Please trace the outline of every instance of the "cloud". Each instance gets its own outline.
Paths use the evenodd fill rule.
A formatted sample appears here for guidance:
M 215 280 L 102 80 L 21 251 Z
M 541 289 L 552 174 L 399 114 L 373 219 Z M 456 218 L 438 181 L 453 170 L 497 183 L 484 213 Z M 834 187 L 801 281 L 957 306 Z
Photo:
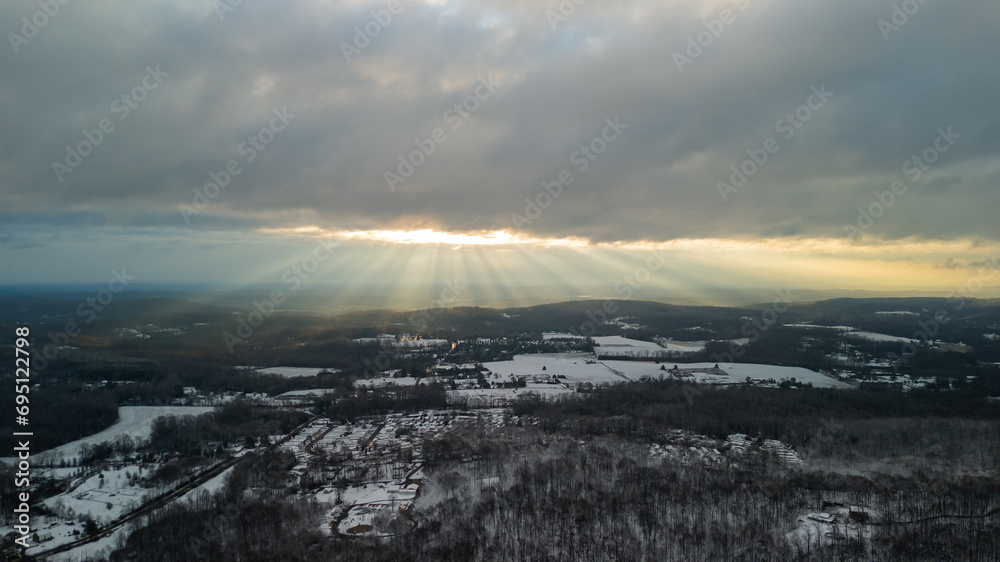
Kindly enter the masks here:
M 193 233 L 313 225 L 342 230 L 430 229 L 454 233 L 511 230 L 513 218 L 565 169 L 574 181 L 521 231 L 527 237 L 588 239 L 594 242 L 704 238 L 843 237 L 843 228 L 896 180 L 907 182 L 907 191 L 865 234 L 877 239 L 997 239 L 998 173 L 1000 75 L 991 69 L 1000 47 L 992 2 L 926 3 L 886 39 L 878 23 L 892 18 L 893 2 L 852 0 L 835 3 L 750 0 L 705 2 L 587 2 L 553 26 L 545 12 L 558 9 L 558 2 L 404 1 L 389 21 L 378 14 L 389 2 L 243 3 L 220 19 L 211 2 L 140 3 L 123 1 L 68 3 L 25 43 L 11 44 L 39 6 L 28 0 L 4 3 L 0 11 L 9 43 L 0 52 L 4 81 L 0 118 L 0 205 L 7 223 L 31 221 L 58 231 L 99 227 L 182 229 Z M 739 190 L 723 201 L 716 186 L 772 136 L 782 146 Z M 951 126 L 961 139 L 916 180 L 904 173 L 903 164 L 933 144 L 938 128 Z M 447 136 L 393 192 L 384 178 L 438 129 Z M 573 154 L 600 136 L 606 119 L 618 116 L 629 128 L 583 169 Z M 814 86 L 835 94 L 786 140 L 775 125 L 807 102 Z M 186 223 L 182 211 L 233 160 L 242 171 Z M 115 127 L 60 182 L 52 162 L 67 165 L 67 148 L 92 140 L 103 119 Z M 497 81 L 495 91 L 469 111 L 456 110 L 489 75 Z M 701 39 L 706 44 L 681 73 L 673 57 Z M 282 107 L 296 116 L 283 130 L 262 134 Z M 150 66 L 169 74 L 148 90 Z M 734 21 L 713 28 L 729 9 Z M 344 43 L 360 50 L 345 60 Z M 254 137 L 262 147 L 248 160 Z

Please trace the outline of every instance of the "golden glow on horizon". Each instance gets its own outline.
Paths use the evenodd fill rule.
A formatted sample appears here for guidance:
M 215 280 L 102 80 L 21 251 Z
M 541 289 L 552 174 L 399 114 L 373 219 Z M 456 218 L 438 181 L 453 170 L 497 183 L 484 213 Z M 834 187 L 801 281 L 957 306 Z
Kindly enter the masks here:
M 564 246 L 588 246 L 586 240 L 567 238 L 560 239 L 552 238 L 536 238 L 524 237 L 501 230 L 482 234 L 470 234 L 442 232 L 429 229 L 407 231 L 397 230 L 379 230 L 340 232 L 337 237 L 353 240 L 368 240 L 399 244 L 445 244 L 455 246 L 487 246 L 510 245 Z
M 327 231 L 316 226 L 306 226 L 293 228 L 264 228 L 259 231 L 269 234 L 276 234 L 335 237 L 347 240 L 368 241 L 398 244 L 440 244 L 456 246 L 466 246 L 533 245 L 545 247 L 560 246 L 584 247 L 590 245 L 586 240 L 578 238 L 549 238 L 527 237 L 501 230 L 481 233 L 457 233 L 437 231 L 432 229 L 404 230 Z
M 395 278 L 400 283 L 434 283 L 443 279 L 460 278 L 493 286 L 499 298 L 516 287 L 535 282 L 556 283 L 566 287 L 607 286 L 612 294 L 615 283 L 656 255 L 664 264 L 643 287 L 648 290 L 681 291 L 696 297 L 720 287 L 795 287 L 822 290 L 872 290 L 898 292 L 910 290 L 946 291 L 974 276 L 979 264 L 1000 254 L 1000 245 L 969 240 L 926 240 L 908 239 L 889 241 L 864 240 L 854 243 L 844 238 L 678 239 L 667 241 L 590 242 L 582 238 L 544 238 L 502 231 L 448 232 L 428 228 L 408 230 L 329 230 L 312 225 L 291 228 L 268 228 L 260 232 L 290 240 L 316 238 L 337 239 L 345 242 L 336 260 L 361 286 L 372 280 Z M 1000 285 L 1000 271 L 990 285 Z

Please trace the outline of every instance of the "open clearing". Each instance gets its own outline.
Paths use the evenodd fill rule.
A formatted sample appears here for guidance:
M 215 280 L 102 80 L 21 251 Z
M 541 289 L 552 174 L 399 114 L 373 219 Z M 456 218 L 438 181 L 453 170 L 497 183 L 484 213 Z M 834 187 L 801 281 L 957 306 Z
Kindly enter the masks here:
M 333 372 L 337 372 L 337 369 L 331 369 L 319 367 L 286 367 L 281 366 L 277 367 L 261 368 L 253 369 L 257 372 L 263 374 L 280 376 L 286 378 L 310 377 L 315 376 L 324 371 Z
M 121 406 L 119 410 L 119 421 L 104 430 L 92 435 L 43 452 L 37 455 L 39 464 L 44 464 L 50 459 L 57 459 L 61 457 L 69 461 L 80 456 L 85 445 L 92 447 L 102 443 L 110 443 L 123 436 L 128 436 L 135 440 L 144 440 L 149 438 L 154 420 L 159 417 L 166 416 L 198 415 L 212 411 L 213 407 L 161 406 Z

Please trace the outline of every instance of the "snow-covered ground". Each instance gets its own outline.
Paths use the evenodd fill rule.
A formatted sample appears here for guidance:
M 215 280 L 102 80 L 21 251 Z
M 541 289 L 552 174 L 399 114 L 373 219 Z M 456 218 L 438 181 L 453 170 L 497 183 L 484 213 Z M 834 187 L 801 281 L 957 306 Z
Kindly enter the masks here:
M 823 326 L 806 323 L 798 323 L 794 324 L 785 324 L 786 327 L 807 328 L 819 328 L 835 330 L 848 333 L 846 335 L 877 342 L 906 343 L 920 343 L 920 340 L 866 331 L 859 331 L 852 327 L 848 326 Z M 892 314 L 896 315 L 913 314 L 902 311 L 884 312 L 875 314 Z
M 50 562 L 77 562 L 83 560 L 92 560 L 107 559 L 112 552 L 117 548 L 118 540 L 123 536 L 128 536 L 134 530 L 131 524 L 119 528 L 111 534 L 96 541 L 83 544 L 65 552 L 52 555 L 47 558 Z M 45 543 L 43 549 L 38 549 L 38 551 L 47 550 L 53 547 L 53 543 Z M 26 552 L 30 553 L 37 552 L 30 549 Z
M 128 436 L 137 441 L 142 441 L 149 438 L 153 422 L 158 417 L 169 416 L 198 415 L 212 411 L 213 407 L 161 406 L 121 406 L 119 410 L 119 420 L 107 429 L 92 435 L 37 454 L 35 463 L 39 465 L 46 464 L 50 460 L 56 460 L 61 457 L 68 461 L 80 457 L 84 445 L 93 446 L 103 443 L 110 443 L 122 436 Z
M 311 455 L 322 454 L 350 455 L 349 465 L 342 474 L 354 479 L 351 484 L 339 489 L 331 483 L 309 493 L 312 499 L 331 508 L 325 517 L 324 532 L 375 536 L 379 534 L 377 519 L 388 521 L 397 515 L 398 510 L 411 507 L 423 477 L 421 473 L 421 442 L 424 438 L 438 436 L 457 423 L 486 423 L 495 427 L 505 423 L 508 414 L 502 409 L 478 411 L 474 413 L 461 413 L 445 410 L 429 410 L 418 413 L 392 414 L 360 420 L 354 424 L 340 424 L 326 420 L 317 420 L 285 445 L 294 453 L 299 463 L 291 472 L 307 479 Z
M 335 373 L 339 371 L 337 369 L 317 367 L 282 367 L 259 368 L 254 369 L 259 373 L 264 374 L 280 376 L 286 378 L 294 378 L 315 376 L 322 371 L 327 371 Z
M 671 352 L 688 353 L 702 351 L 706 348 L 706 341 L 677 341 L 670 339 L 660 339 L 657 343 L 666 350 Z M 749 342 L 749 338 L 742 338 L 741 341 Z
M 918 316 L 919 314 L 915 312 L 909 311 L 878 311 L 873 314 L 878 315 L 893 315 L 914 316 Z
M 384 510 L 388 510 L 387 515 L 409 507 L 413 503 L 419 484 L 388 481 L 367 483 L 357 486 L 349 486 L 339 494 L 345 505 L 342 509 L 346 509 L 347 513 L 336 528 L 339 533 L 352 535 L 378 535 L 372 528 L 376 519 Z M 320 502 L 331 502 L 336 496 L 335 492 L 331 494 L 317 494 L 316 499 Z
M 366 344 L 367 343 L 378 343 L 387 346 L 404 347 L 409 348 L 432 347 L 447 347 L 451 345 L 449 341 L 445 339 L 407 339 L 400 341 L 390 338 L 376 337 L 378 338 L 357 338 L 353 340 L 356 343 Z
M 652 378 L 669 377 L 669 370 L 675 365 L 682 370 L 693 373 L 687 380 L 705 384 L 736 384 L 745 383 L 748 377 L 754 380 L 774 379 L 777 383 L 793 379 L 799 383 L 811 383 L 815 387 L 838 388 L 854 388 L 848 384 L 817 372 L 805 368 L 755 364 L 719 363 L 719 369 L 727 375 L 714 374 L 707 371 L 714 370 L 715 363 L 681 363 L 666 361 L 659 364 L 647 362 L 609 360 L 604 362 L 607 366 L 620 372 L 630 379 L 637 380 L 643 376 Z M 705 368 L 705 372 L 697 371 Z M 666 369 L 661 371 L 661 366 Z
M 582 335 L 576 335 L 571 333 L 561 332 L 543 332 L 542 337 L 543 340 L 572 339 L 583 340 L 587 338 Z
M 512 403 L 530 394 L 536 395 L 544 399 L 548 399 L 563 395 L 575 393 L 575 389 L 566 384 L 555 384 L 529 383 L 523 388 L 502 388 L 449 390 L 447 394 L 449 403 L 462 404 L 472 407 L 499 406 Z
M 848 326 L 844 326 L 840 325 L 834 326 L 817 325 L 810 323 L 792 323 L 790 324 L 784 324 L 785 327 L 806 328 L 833 329 L 832 330 L 849 332 L 855 330 L 855 328 Z
M 70 488 L 65 492 L 46 499 L 42 503 L 54 516 L 36 516 L 32 518 L 32 531 L 38 535 L 41 542 L 31 542 L 32 546 L 25 551 L 29 555 L 36 555 L 79 539 L 84 531 L 83 518 L 89 516 L 102 525 L 135 509 L 146 498 L 157 495 L 161 491 L 143 487 L 137 478 L 144 478 L 154 470 L 156 465 L 130 464 L 107 470 L 89 472 L 75 479 L 70 476 L 83 471 L 79 469 L 53 469 L 45 471 L 50 477 L 62 473 L 71 480 Z M 73 561 L 100 554 L 104 549 L 115 544 L 114 540 L 120 529 L 110 540 L 104 539 L 75 548 L 50 560 Z M 0 535 L 14 530 L 10 527 L 0 527 Z
M 623 382 L 627 380 L 609 369 L 601 362 L 597 361 L 592 354 L 581 352 L 572 353 L 516 355 L 512 360 L 507 361 L 487 362 L 482 365 L 489 371 L 500 375 L 501 381 L 509 381 L 511 375 L 519 377 L 534 376 L 551 377 L 555 375 L 564 377 L 567 383 L 588 382 L 596 384 Z
M 617 336 L 599 336 L 593 338 L 595 345 L 595 352 L 601 355 L 614 355 L 644 357 L 649 357 L 674 353 L 687 353 L 705 350 L 705 341 L 688 342 L 684 341 L 676 341 L 669 339 L 661 339 L 657 342 L 650 342 Z
M 663 347 L 653 342 L 632 339 L 621 336 L 598 336 L 593 338 L 595 346 L 595 352 L 606 355 L 609 354 L 630 355 L 638 353 L 662 353 L 666 351 Z
M 868 544 L 872 537 L 872 527 L 867 522 L 879 519 L 880 514 L 867 508 L 854 506 L 837 506 L 821 511 L 812 512 L 798 517 L 796 521 L 796 528 L 785 535 L 787 540 L 802 552 L 816 552 L 819 548 L 833 544 L 848 537 L 862 539 Z
M 916 344 L 920 343 L 920 340 L 877 333 L 864 331 L 853 331 L 848 334 L 849 336 L 856 337 L 878 342 L 903 343 L 911 343 Z
M 652 457 L 669 458 L 686 463 L 694 462 L 710 466 L 717 466 L 726 462 L 734 456 L 739 457 L 754 449 L 774 454 L 779 460 L 788 465 L 799 465 L 803 463 L 801 457 L 789 446 L 778 440 L 766 440 L 759 442 L 750 439 L 744 434 L 732 434 L 727 437 L 725 447 L 720 447 L 718 441 L 709 437 L 681 430 L 671 430 L 663 436 L 663 442 L 650 445 L 650 453 Z M 730 451 L 723 454 L 724 449 Z
M 416 384 L 417 380 L 413 377 L 377 377 L 379 378 L 365 379 L 356 381 L 356 387 L 361 388 L 377 388 L 389 386 L 412 386 Z
M 192 501 L 204 494 L 213 495 L 222 489 L 228 477 L 234 470 L 236 466 L 233 466 L 206 481 L 197 487 L 184 494 L 178 501 Z
M 643 377 L 655 378 L 671 376 L 668 371 L 675 365 L 694 376 L 684 378 L 696 382 L 708 384 L 738 384 L 746 382 L 747 377 L 756 380 L 773 379 L 777 382 L 794 379 L 800 383 L 811 383 L 817 387 L 840 388 L 853 388 L 849 385 L 823 374 L 805 368 L 755 364 L 719 364 L 719 368 L 726 375 L 713 373 L 715 363 L 683 363 L 672 361 L 651 362 L 641 361 L 607 360 L 595 361 L 591 354 L 577 353 L 517 355 L 511 361 L 489 362 L 483 364 L 489 371 L 500 375 L 501 382 L 509 380 L 510 376 L 522 377 L 535 376 L 550 377 L 554 375 L 566 376 L 559 380 L 571 386 L 580 383 L 606 384 L 638 380 Z M 492 389 L 497 391 L 510 389 Z
M 336 389 L 306 389 L 302 390 L 289 391 L 274 397 L 280 399 L 288 399 L 315 396 L 321 396 L 330 393 L 336 392 Z
M 102 525 L 138 508 L 146 497 L 156 495 L 157 489 L 142 486 L 138 479 L 147 477 L 153 468 L 147 465 L 126 465 L 119 468 L 103 470 L 84 479 L 68 491 L 47 499 L 43 502 L 49 509 L 67 519 L 71 519 L 89 516 Z

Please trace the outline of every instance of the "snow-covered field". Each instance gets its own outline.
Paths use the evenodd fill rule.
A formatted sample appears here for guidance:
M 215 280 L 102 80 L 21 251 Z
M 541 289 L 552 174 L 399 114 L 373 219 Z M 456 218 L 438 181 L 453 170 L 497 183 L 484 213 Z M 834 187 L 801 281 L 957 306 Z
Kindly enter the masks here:
M 357 380 L 355 385 L 359 388 L 377 388 L 389 386 L 412 386 L 416 384 L 416 379 L 413 377 L 379 377 L 377 378 Z
M 417 379 L 413 377 L 377 377 L 368 379 L 360 379 L 355 383 L 357 388 L 362 389 L 367 389 L 397 386 L 412 386 L 417 384 Z M 291 403 L 295 401 L 321 396 L 328 394 L 335 393 L 338 389 L 320 388 L 314 389 L 306 389 L 290 391 L 281 394 L 273 398 L 283 401 L 283 403 Z
M 338 372 L 338 369 L 333 369 L 318 367 L 282 367 L 259 368 L 253 369 L 262 374 L 275 375 L 287 378 L 309 377 L 314 376 L 323 371 Z
M 70 490 L 47 499 L 43 503 L 51 510 L 67 519 L 72 519 L 90 515 L 98 523 L 105 524 L 139 507 L 145 497 L 155 495 L 157 490 L 144 487 L 133 479 L 147 477 L 152 468 L 144 465 L 127 465 L 120 468 L 104 470 L 87 478 Z
M 794 379 L 800 383 L 811 383 L 814 387 L 837 388 L 853 388 L 848 384 L 817 372 L 805 368 L 755 364 L 742 364 L 720 363 L 719 368 L 727 375 L 718 375 L 708 372 L 714 369 L 715 363 L 679 363 L 668 361 L 658 364 L 648 362 L 604 360 L 607 366 L 620 372 L 630 379 L 636 380 L 644 376 L 654 378 L 670 376 L 668 372 L 660 369 L 662 365 L 669 371 L 675 364 L 680 369 L 693 372 L 692 381 L 705 384 L 737 384 L 746 382 L 747 377 L 756 380 L 773 379 L 777 382 Z M 704 368 L 706 372 L 696 372 Z
M 393 338 L 357 338 L 352 341 L 363 344 L 368 343 L 378 343 L 387 346 L 391 346 L 411 348 L 430 347 L 446 347 L 451 345 L 449 341 L 445 339 L 409 339 L 397 341 Z
M 810 323 L 793 323 L 789 324 L 784 324 L 785 327 L 806 328 L 830 329 L 832 330 L 849 332 L 855 330 L 855 328 L 848 326 L 844 326 L 840 325 L 834 326 L 817 325 Z
M 330 393 L 336 392 L 336 389 L 306 389 L 302 390 L 289 391 L 274 397 L 280 399 L 289 399 L 314 396 L 321 396 Z
M 659 353 L 666 350 L 657 343 L 631 339 L 620 336 L 598 336 L 593 338 L 597 353 L 602 354 L 630 354 L 636 352 L 648 352 Z
M 147 477 L 157 465 L 130 464 L 98 472 L 92 472 L 72 480 L 71 489 L 45 500 L 41 503 L 55 515 L 37 516 L 32 518 L 32 529 L 40 538 L 41 542 L 31 541 L 32 546 L 25 551 L 30 555 L 36 555 L 80 538 L 83 531 L 82 519 L 89 515 L 99 524 L 104 524 L 133 510 L 141 504 L 143 499 L 158 494 L 158 490 L 143 487 L 136 478 Z M 83 559 L 85 555 L 93 555 L 116 543 L 105 539 L 73 549 L 50 559 L 69 561 Z M 46 471 L 48 475 L 54 476 L 67 471 L 75 472 L 80 469 L 54 469 Z M 10 527 L 0 527 L 0 535 L 14 530 Z
M 107 429 L 92 435 L 43 452 L 37 455 L 36 464 L 46 464 L 48 460 L 63 458 L 69 461 L 80 456 L 84 445 L 93 446 L 103 443 L 110 443 L 122 436 L 128 436 L 137 441 L 141 441 L 149 438 L 153 422 L 158 417 L 169 416 L 198 415 L 212 411 L 213 407 L 161 406 L 121 406 L 119 410 L 119 420 Z
M 673 352 L 688 353 L 701 351 L 705 349 L 706 345 L 706 341 L 678 341 L 667 339 L 658 340 L 659 345 L 668 351 Z M 750 339 L 744 338 L 747 342 Z
M 654 342 L 650 342 L 628 338 L 621 336 L 598 336 L 593 338 L 595 345 L 604 348 L 630 348 L 643 349 L 662 350 L 663 348 Z
M 820 548 L 833 544 L 848 537 L 863 538 L 866 544 L 872 537 L 872 527 L 866 522 L 869 518 L 874 521 L 880 518 L 880 513 L 867 508 L 852 506 L 839 506 L 820 511 L 813 512 L 797 517 L 796 522 L 796 528 L 785 535 L 787 540 L 798 547 L 801 552 L 815 552 Z M 850 517 L 852 513 L 863 516 L 864 521 L 857 521 Z
M 575 389 L 563 384 L 555 384 L 529 383 L 523 388 L 502 388 L 449 390 L 447 394 L 449 403 L 462 404 L 472 407 L 499 406 L 508 405 L 529 394 L 537 395 L 543 399 L 550 399 L 558 396 L 575 393 Z
M 131 524 L 119 528 L 109 535 L 101 538 L 96 541 L 83 544 L 68 551 L 52 555 L 46 559 L 50 562 L 77 562 L 83 560 L 94 560 L 107 559 L 110 555 L 117 547 L 118 542 L 121 537 L 126 537 L 134 530 Z M 45 544 L 46 549 L 51 548 L 52 543 Z M 29 553 L 33 552 L 29 549 Z
M 582 335 L 576 335 L 571 333 L 561 332 L 543 332 L 542 337 L 543 340 L 572 339 L 583 340 L 587 338 Z
M 501 380 L 509 380 L 511 375 L 519 377 L 534 376 L 551 377 L 555 375 L 564 376 L 567 383 L 586 382 L 597 384 L 617 382 L 622 382 L 626 380 L 609 369 L 589 353 L 578 352 L 574 353 L 517 355 L 511 360 L 507 361 L 487 362 L 482 365 L 492 373 L 500 374 Z
M 796 323 L 794 324 L 785 324 L 786 327 L 807 328 L 818 328 L 829 329 L 846 332 L 848 336 L 879 342 L 904 343 L 919 343 L 920 340 L 915 339 L 865 331 L 859 331 L 852 327 L 848 326 L 823 326 L 806 323 Z M 903 311 L 893 311 L 891 312 L 880 312 L 875 314 L 892 315 L 905 315 L 916 314 Z
M 642 377 L 658 378 L 671 376 L 668 371 L 675 365 L 694 375 L 685 379 L 704 384 L 738 384 L 746 382 L 747 377 L 757 380 L 773 379 L 777 382 L 794 379 L 800 383 L 811 383 L 816 387 L 839 388 L 853 388 L 848 384 L 806 368 L 756 364 L 718 364 L 725 375 L 713 374 L 715 363 L 681 363 L 673 361 L 664 361 L 657 363 L 641 361 L 607 360 L 595 361 L 592 355 L 582 353 L 517 355 L 509 361 L 483 363 L 489 371 L 500 375 L 502 381 L 509 380 L 510 374 L 518 377 L 562 375 L 566 377 L 563 381 L 572 387 L 579 383 L 607 384 L 638 380 Z M 489 391 L 477 390 L 473 393 L 494 393 L 511 389 L 493 389 Z M 555 387 L 542 384 L 530 386 L 551 388 L 550 392 L 558 392 Z M 535 387 L 521 390 L 539 390 Z
M 388 515 L 399 510 L 407 508 L 412 504 L 419 486 L 414 483 L 404 485 L 400 482 L 374 482 L 355 486 L 350 486 L 341 492 L 341 498 L 346 505 L 347 513 L 336 528 L 341 534 L 366 535 L 378 535 L 371 531 L 375 520 L 386 509 Z M 320 502 L 331 502 L 337 494 L 317 494 L 316 499 Z
M 877 333 L 864 331 L 853 331 L 848 334 L 849 336 L 856 337 L 878 342 L 903 343 L 911 343 L 916 344 L 921 341 L 910 338 L 900 337 Z
M 200 496 L 204 494 L 213 495 L 222 489 L 228 477 L 234 470 L 236 466 L 232 466 L 193 489 L 186 493 L 178 501 L 193 501 Z
M 664 355 L 671 353 L 687 353 L 705 350 L 705 341 L 688 342 L 663 339 L 657 343 L 627 338 L 620 336 L 599 336 L 593 338 L 596 347 L 595 351 L 600 355 L 618 355 L 638 357 Z

